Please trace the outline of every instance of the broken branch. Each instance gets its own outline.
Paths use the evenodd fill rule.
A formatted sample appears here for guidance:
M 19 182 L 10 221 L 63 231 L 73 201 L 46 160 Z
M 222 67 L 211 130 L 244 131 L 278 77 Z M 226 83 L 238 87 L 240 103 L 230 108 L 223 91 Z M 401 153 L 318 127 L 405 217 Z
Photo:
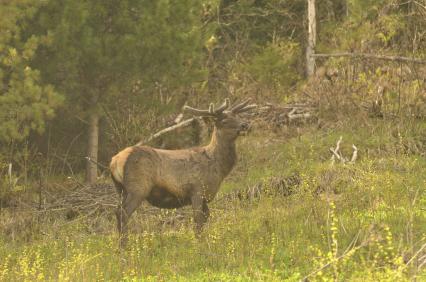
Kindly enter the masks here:
M 349 162 L 349 159 L 344 157 L 340 150 L 340 146 L 343 139 L 341 135 L 338 141 L 337 140 L 336 146 L 335 148 L 331 147 L 330 150 L 332 153 L 331 159 L 331 163 L 332 165 L 334 164 L 336 159 L 341 161 L 344 164 L 348 162 L 352 164 L 353 162 L 354 164 L 358 156 L 358 149 L 354 144 L 352 145 L 353 151 L 352 156 Z
M 378 55 L 374 54 L 364 53 L 357 53 L 341 52 L 343 53 L 322 54 L 313 54 L 310 56 L 315 57 L 320 57 L 324 58 L 335 57 L 343 57 L 364 58 L 368 58 L 384 60 L 392 61 L 407 62 L 415 63 L 420 64 L 426 64 L 426 60 L 419 58 L 414 58 L 399 56 Z
M 140 146 L 144 144 L 148 143 L 157 138 L 171 131 L 181 128 L 189 126 L 193 122 L 196 120 L 200 120 L 202 118 L 198 117 L 193 117 L 180 122 L 174 125 L 161 130 L 154 134 L 149 137 L 148 139 L 139 141 L 136 145 L 136 146 Z
M 353 163 L 356 161 L 358 154 L 358 150 L 357 148 L 354 144 L 352 145 L 353 151 L 352 157 L 350 162 Z
M 342 137 L 341 135 L 338 141 L 337 141 L 335 149 L 331 148 L 330 149 L 333 154 L 331 158 L 332 165 L 333 163 L 334 165 L 335 159 L 336 157 L 337 159 L 342 161 L 343 163 L 343 161 L 340 154 L 339 153 L 340 148 L 340 144 L 342 141 Z

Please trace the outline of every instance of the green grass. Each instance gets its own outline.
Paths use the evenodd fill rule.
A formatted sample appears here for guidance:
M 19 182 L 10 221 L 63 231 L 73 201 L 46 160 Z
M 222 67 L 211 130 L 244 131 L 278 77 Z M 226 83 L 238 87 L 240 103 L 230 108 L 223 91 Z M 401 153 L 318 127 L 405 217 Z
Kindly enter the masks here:
M 172 217 L 174 212 L 164 212 L 155 216 L 146 216 L 141 209 L 133 219 L 130 243 L 127 250 L 118 252 L 114 218 L 111 214 L 68 221 L 59 213 L 38 220 L 35 215 L 3 213 L 0 222 L 2 230 L 14 215 L 18 218 L 30 217 L 29 224 L 22 223 L 12 236 L 2 231 L 0 239 L 0 281 L 33 281 L 37 280 L 84 281 L 108 280 L 141 281 L 297 281 L 308 275 L 312 281 L 393 281 L 426 280 L 426 271 L 418 268 L 426 252 L 416 253 L 426 241 L 426 159 L 418 151 L 426 146 L 424 122 L 401 126 L 379 120 L 363 128 L 354 123 L 330 129 L 305 128 L 301 136 L 266 136 L 260 132 L 239 141 L 240 162 L 224 184 L 218 198 L 236 189 L 243 189 L 265 180 L 271 176 L 288 176 L 296 172 L 301 176 L 301 183 L 291 196 L 265 195 L 251 201 L 214 201 L 211 206 L 211 218 L 200 241 L 194 239 L 189 210 L 185 209 L 186 218 L 171 225 L 160 224 L 161 220 Z M 343 136 L 342 150 L 345 156 L 351 156 L 353 143 L 359 148 L 359 156 L 355 164 L 331 164 L 329 147 L 334 147 L 339 136 Z M 22 235 L 19 230 L 33 230 Z

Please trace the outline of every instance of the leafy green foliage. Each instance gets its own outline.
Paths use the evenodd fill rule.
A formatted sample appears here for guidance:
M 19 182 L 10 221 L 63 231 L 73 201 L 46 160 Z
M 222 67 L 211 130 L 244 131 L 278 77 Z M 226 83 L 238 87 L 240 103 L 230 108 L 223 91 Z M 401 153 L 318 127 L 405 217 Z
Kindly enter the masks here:
M 268 44 L 262 51 L 254 55 L 249 64 L 245 66 L 246 69 L 255 80 L 259 83 L 274 89 L 287 89 L 295 84 L 301 77 L 294 70 L 297 60 L 301 53 L 298 44 L 296 43 L 282 41 L 280 42 Z
M 205 22 L 216 28 L 215 43 L 214 49 L 210 52 L 208 89 L 213 93 L 224 93 L 221 95 L 228 95 L 226 88 L 238 89 L 240 93 L 248 92 L 276 98 L 276 93 L 286 93 L 290 86 L 294 85 L 302 75 L 300 55 L 300 50 L 304 43 L 304 30 L 303 21 L 295 20 L 302 18 L 305 11 L 305 1 L 297 1 L 277 0 L 271 1 L 221 1 L 217 7 L 213 6 L 206 12 Z M 228 85 L 224 87 L 221 81 L 229 81 Z
M 384 50 L 401 54 L 411 54 L 414 52 L 419 56 L 424 55 L 424 46 L 426 46 L 426 40 L 425 36 L 417 31 L 424 29 L 426 25 L 426 21 L 424 15 L 424 8 L 414 3 L 399 1 L 369 0 L 364 0 L 360 1 L 349 1 L 346 8 L 347 16 L 337 21 L 328 17 L 320 24 L 319 28 L 320 32 L 319 37 L 319 50 L 323 51 L 344 50 L 352 51 L 377 53 Z
M 25 1 L 15 2 L 13 1 L 7 4 L 2 4 L 0 12 L 0 24 L 2 27 L 0 31 L 0 142 L 4 142 L 14 140 L 20 141 L 27 137 L 31 131 L 42 133 L 45 127 L 45 121 L 54 117 L 54 111 L 62 102 L 61 98 L 51 85 L 44 84 L 41 79 L 39 70 L 31 68 L 31 64 L 35 53 L 40 46 L 45 41 L 43 37 L 32 36 L 26 39 L 22 35 L 23 32 L 22 27 L 27 20 L 33 15 L 38 6 L 30 1 Z

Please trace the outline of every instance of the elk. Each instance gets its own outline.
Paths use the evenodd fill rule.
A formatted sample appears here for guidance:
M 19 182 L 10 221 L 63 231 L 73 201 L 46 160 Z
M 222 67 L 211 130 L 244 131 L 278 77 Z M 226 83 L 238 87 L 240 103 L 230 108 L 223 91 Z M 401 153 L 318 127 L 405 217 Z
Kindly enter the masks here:
M 144 199 L 155 207 L 170 209 L 177 208 L 187 205 L 192 205 L 196 236 L 199 236 L 203 226 L 209 216 L 208 204 L 216 195 L 224 178 L 229 174 L 236 162 L 237 158 L 235 142 L 240 133 L 248 130 L 248 124 L 239 118 L 238 114 L 254 109 L 257 105 L 249 105 L 250 99 L 245 101 L 230 108 L 230 100 L 226 98 L 224 103 L 216 109 L 212 103 L 207 111 L 185 106 L 184 111 L 198 117 L 212 118 L 214 127 L 210 142 L 206 146 L 177 150 L 164 150 L 141 145 L 137 145 L 126 148 L 113 157 L 110 166 L 112 179 L 121 198 L 121 203 L 117 210 L 117 226 L 120 237 L 120 245 L 124 246 L 127 242 L 128 222 L 132 214 L 140 205 Z

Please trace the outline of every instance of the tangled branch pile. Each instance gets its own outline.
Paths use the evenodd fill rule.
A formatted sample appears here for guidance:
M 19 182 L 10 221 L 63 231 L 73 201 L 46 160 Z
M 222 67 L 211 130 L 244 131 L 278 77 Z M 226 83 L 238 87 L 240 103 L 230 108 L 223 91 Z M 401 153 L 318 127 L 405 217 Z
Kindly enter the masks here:
M 39 211 L 48 212 L 62 211 L 66 212 L 66 217 L 71 220 L 79 215 L 84 215 L 96 213 L 102 213 L 109 212 L 117 206 L 118 198 L 112 183 L 98 183 L 94 185 L 85 185 L 77 182 L 71 189 L 60 193 L 51 194 L 47 191 L 43 191 L 40 195 L 40 199 L 38 203 L 33 203 L 32 208 Z
M 259 107 L 256 113 L 257 117 L 261 120 L 265 122 L 269 127 L 278 128 L 291 123 L 301 123 L 306 122 L 310 120 L 315 116 L 314 112 L 315 108 L 311 105 L 306 103 L 299 103 L 284 105 L 276 105 L 271 103 L 267 103 L 263 106 Z

